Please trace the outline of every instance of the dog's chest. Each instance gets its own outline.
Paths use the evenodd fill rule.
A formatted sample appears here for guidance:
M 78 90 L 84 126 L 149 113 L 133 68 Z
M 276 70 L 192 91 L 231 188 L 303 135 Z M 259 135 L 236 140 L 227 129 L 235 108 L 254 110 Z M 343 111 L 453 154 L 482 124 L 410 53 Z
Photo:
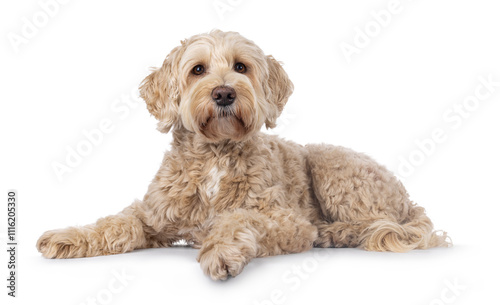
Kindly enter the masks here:
M 227 173 L 226 170 L 222 169 L 217 165 L 213 165 L 207 172 L 206 176 L 201 180 L 201 184 L 199 186 L 199 190 L 202 200 L 206 201 L 206 203 L 210 203 L 216 198 L 219 193 L 222 182 Z

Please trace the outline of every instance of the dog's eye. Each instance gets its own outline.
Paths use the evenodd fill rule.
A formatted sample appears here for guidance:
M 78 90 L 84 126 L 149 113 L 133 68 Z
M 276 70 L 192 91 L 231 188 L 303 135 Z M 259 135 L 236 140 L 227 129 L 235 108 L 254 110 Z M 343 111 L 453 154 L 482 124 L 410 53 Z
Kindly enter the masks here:
M 243 73 L 245 73 L 247 69 L 246 70 L 246 66 L 242 63 L 236 63 L 234 68 L 236 72 Z
M 200 75 L 204 73 L 205 69 L 203 65 L 197 65 L 193 68 L 192 73 L 196 75 Z

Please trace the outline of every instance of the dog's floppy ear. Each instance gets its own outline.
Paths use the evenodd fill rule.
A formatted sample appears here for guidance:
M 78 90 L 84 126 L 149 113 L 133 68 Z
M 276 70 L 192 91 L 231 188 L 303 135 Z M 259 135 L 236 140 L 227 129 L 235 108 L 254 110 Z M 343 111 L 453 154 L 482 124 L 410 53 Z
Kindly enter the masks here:
M 158 130 L 162 132 L 167 133 L 170 129 L 178 120 L 178 111 L 180 99 L 178 80 L 178 63 L 182 55 L 184 48 L 184 44 L 175 48 L 171 51 L 164 61 L 163 65 L 159 68 L 154 70 L 151 74 L 144 79 L 140 86 L 140 92 L 141 96 L 145 101 L 149 111 L 158 121 Z
M 276 125 L 276 119 L 281 113 L 289 97 L 292 93 L 294 88 L 292 83 L 287 74 L 279 62 L 275 60 L 272 56 L 267 56 L 267 60 L 269 72 L 268 84 L 268 101 L 273 104 L 276 108 L 274 113 L 270 113 L 265 123 L 267 128 L 274 128 Z

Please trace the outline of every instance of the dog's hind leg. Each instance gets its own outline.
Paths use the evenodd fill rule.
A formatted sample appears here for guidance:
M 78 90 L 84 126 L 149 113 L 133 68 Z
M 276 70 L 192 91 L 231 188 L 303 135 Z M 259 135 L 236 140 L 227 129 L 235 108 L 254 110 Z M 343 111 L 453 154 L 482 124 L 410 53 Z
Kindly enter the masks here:
M 367 250 L 374 251 L 382 251 L 405 252 L 415 249 L 426 249 L 436 247 L 448 247 L 452 245 L 451 240 L 445 232 L 434 231 L 432 222 L 425 214 L 424 208 L 413 205 L 410 209 L 410 214 L 405 221 L 397 221 L 389 219 L 382 219 L 371 222 L 361 233 L 360 238 L 362 247 Z
M 307 145 L 307 161 L 313 189 L 324 217 L 324 221 L 318 224 L 318 239 L 314 244 L 323 247 L 360 247 L 366 250 L 404 252 L 414 249 L 424 249 L 432 247 L 450 245 L 447 239 L 446 233 L 439 235 L 434 231 L 432 223 L 425 213 L 424 209 L 415 205 L 409 198 L 404 187 L 391 172 L 367 156 L 342 147 L 337 147 L 329 145 Z
M 122 253 L 141 248 L 158 247 L 167 246 L 169 242 L 168 237 L 165 236 L 153 235 L 150 227 L 144 225 L 140 218 L 142 201 L 136 201 L 117 215 L 108 216 L 100 219 L 95 223 L 81 227 L 71 227 L 63 229 L 53 230 L 45 232 L 39 239 L 37 243 L 38 250 L 47 258 L 72 258 L 87 257 Z
M 386 219 L 382 219 L 374 221 L 356 222 L 335 222 L 331 223 L 325 222 L 317 224 L 318 230 L 318 238 L 314 244 L 317 247 L 333 247 L 337 248 L 352 247 L 359 247 L 371 251 L 381 251 L 404 252 L 415 249 L 425 249 L 429 248 L 449 245 L 446 233 L 438 234 L 432 228 L 432 224 L 427 216 L 422 214 L 416 220 L 407 223 L 401 224 L 393 220 Z
M 361 242 L 360 237 L 361 233 L 366 226 L 365 224 L 357 223 L 340 222 L 338 221 L 332 223 L 325 221 L 317 224 L 318 232 L 318 238 L 315 240 L 314 245 L 316 247 L 329 248 L 336 247 L 334 248 L 355 247 L 359 246 Z

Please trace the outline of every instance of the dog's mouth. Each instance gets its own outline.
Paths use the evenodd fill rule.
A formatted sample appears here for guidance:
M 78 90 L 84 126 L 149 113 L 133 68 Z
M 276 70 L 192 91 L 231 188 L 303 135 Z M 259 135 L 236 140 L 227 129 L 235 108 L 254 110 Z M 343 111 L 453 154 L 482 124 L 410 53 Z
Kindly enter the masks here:
M 235 109 L 224 107 L 223 109 L 222 107 L 217 109 L 216 110 L 211 116 L 207 117 L 206 121 L 201 123 L 201 126 L 203 129 L 207 127 L 210 123 L 214 123 L 214 121 L 219 120 L 234 121 L 238 122 L 241 126 L 242 127 L 246 128 L 245 122 L 243 120 L 234 110 Z
M 235 140 L 241 140 L 244 136 L 248 134 L 250 129 L 246 126 L 245 121 L 237 110 L 227 107 L 215 108 L 212 113 L 200 124 L 200 130 L 202 134 L 212 141 L 216 141 L 228 139 Z

